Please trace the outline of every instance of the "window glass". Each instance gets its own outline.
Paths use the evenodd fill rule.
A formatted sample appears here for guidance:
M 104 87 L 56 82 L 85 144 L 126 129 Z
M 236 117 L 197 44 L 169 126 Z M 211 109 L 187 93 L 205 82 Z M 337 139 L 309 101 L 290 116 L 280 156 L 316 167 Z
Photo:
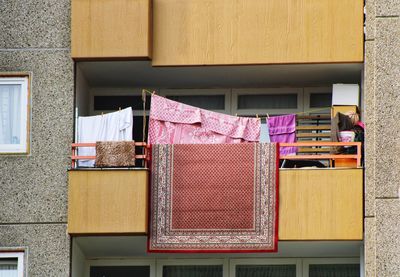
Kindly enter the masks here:
M 28 99 L 29 95 L 28 90 L 28 77 L 0 77 L 0 153 L 28 153 L 28 146 L 29 138 L 28 140 L 29 115 L 28 110 L 29 104 Z
M 238 109 L 297 109 L 298 105 L 297 101 L 299 96 L 296 94 L 264 94 L 266 95 L 258 94 L 253 95 L 248 94 L 244 95 L 238 95 Z
M 309 267 L 309 277 L 359 277 L 360 275 L 360 265 L 358 264 L 310 264 Z
M 165 277 L 223 277 L 223 265 L 169 265 L 167 266 L 163 266 L 163 271 L 162 276 Z
M 0 260 L 0 277 L 18 277 L 17 261 L 15 260 L 6 261 Z
M 211 110 L 224 110 L 225 108 L 225 95 L 167 95 L 166 97 L 169 99 L 189 105 L 191 105 L 199 108 Z
M 17 84 L 0 84 L 0 144 L 21 144 L 21 85 Z
M 310 108 L 323 107 L 330 107 L 332 103 L 332 94 L 330 93 L 311 93 L 310 96 Z
M 236 277 L 296 277 L 296 265 L 236 265 Z
M 0 252 L 0 277 L 23 277 L 23 261 L 24 253 L 22 252 Z
M 91 266 L 90 269 L 90 277 L 144 277 L 149 277 L 150 275 L 150 266 Z

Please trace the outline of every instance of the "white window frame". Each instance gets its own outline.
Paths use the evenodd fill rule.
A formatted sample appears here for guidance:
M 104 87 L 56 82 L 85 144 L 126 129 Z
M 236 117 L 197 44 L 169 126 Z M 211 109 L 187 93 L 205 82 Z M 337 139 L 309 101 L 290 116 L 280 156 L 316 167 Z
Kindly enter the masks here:
M 360 265 L 360 259 L 358 258 L 304 258 L 303 261 L 303 275 L 304 277 L 308 277 L 309 275 L 309 267 L 310 265 L 321 264 L 356 264 Z M 361 267 L 360 270 L 361 272 Z
M 29 150 L 28 149 L 28 129 L 29 123 L 28 125 L 29 119 L 28 115 L 29 105 L 29 90 L 28 92 L 29 84 L 29 77 L 14 77 L 0 76 L 0 85 L 21 85 L 21 97 L 20 110 L 21 114 L 20 131 L 20 144 L 0 144 L 0 154 L 27 154 Z
M 239 265 L 296 265 L 296 277 L 302 277 L 302 259 L 298 258 L 249 258 L 247 259 L 243 258 L 245 259 L 230 259 L 230 263 L 229 276 L 236 276 L 236 266 Z
M 4 264 L 5 262 L 1 260 L 3 259 L 10 258 L 17 259 L 17 276 L 19 277 L 23 277 L 24 275 L 24 252 L 0 252 L 0 264 Z
M 156 264 L 155 259 L 135 259 L 132 258 L 128 259 L 106 259 L 90 260 L 86 260 L 85 265 L 85 271 L 84 276 L 86 277 L 90 277 L 90 270 L 91 266 L 149 266 L 150 268 L 150 277 L 154 277 L 156 276 L 155 269 Z
M 214 259 L 206 259 L 208 258 L 200 259 L 183 259 L 175 258 L 170 260 L 168 259 L 157 259 L 156 266 L 156 276 L 159 277 L 163 277 L 162 272 L 163 274 L 163 266 L 177 265 L 178 266 L 193 265 L 197 266 L 198 265 L 222 265 L 222 272 L 223 272 L 222 276 L 224 277 L 228 277 L 230 276 L 228 270 L 229 259 L 228 258 Z
M 310 98 L 312 93 L 332 94 L 332 87 L 327 87 L 323 86 L 325 87 L 305 87 L 304 90 L 304 111 L 309 111 L 316 110 L 315 113 L 319 114 L 324 113 L 330 114 L 331 110 L 331 106 L 327 107 L 315 107 L 311 108 L 310 105 Z M 312 114 L 313 112 L 308 112 L 308 114 Z M 325 109 L 322 108 L 327 108 Z
M 170 96 L 197 96 L 218 95 L 224 95 L 225 97 L 224 109 L 219 109 L 213 110 L 211 111 L 218 112 L 227 114 L 231 114 L 231 89 L 160 89 L 159 94 L 161 96 L 167 97 Z
M 232 89 L 232 113 L 235 114 L 245 116 L 256 115 L 260 115 L 264 116 L 267 114 L 275 115 L 282 114 L 298 113 L 303 111 L 304 104 L 303 101 L 303 88 L 295 87 L 291 88 L 256 88 L 242 89 L 244 88 L 236 89 Z M 238 97 L 241 95 L 272 95 L 279 94 L 283 95 L 288 94 L 297 94 L 297 108 L 289 109 L 238 109 Z

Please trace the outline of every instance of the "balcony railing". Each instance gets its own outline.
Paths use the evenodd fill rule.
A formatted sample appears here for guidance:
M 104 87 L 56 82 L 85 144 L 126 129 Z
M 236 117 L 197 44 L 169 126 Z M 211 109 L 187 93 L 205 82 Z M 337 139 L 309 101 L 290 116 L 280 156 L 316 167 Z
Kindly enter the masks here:
M 97 143 L 73 143 L 71 146 L 72 150 L 71 161 L 71 169 L 76 169 L 78 166 L 77 161 L 80 160 L 95 160 L 97 156 L 84 156 L 78 155 L 78 148 L 87 147 L 95 147 Z M 145 142 L 131 142 L 134 143 L 135 147 L 138 147 L 141 154 L 135 155 L 135 160 L 143 161 L 140 167 L 142 167 L 147 168 L 147 164 L 149 157 L 149 145 Z
M 333 161 L 352 161 L 348 164 L 355 165 L 349 167 L 361 167 L 361 161 L 362 157 L 361 150 L 362 142 L 339 142 L 309 141 L 307 142 L 285 143 L 279 143 L 280 147 L 298 147 L 303 151 L 295 155 L 284 155 L 279 158 L 282 160 L 325 160 L 329 161 L 329 167 L 333 167 Z M 97 156 L 84 156 L 78 155 L 78 148 L 85 147 L 95 147 L 97 143 L 73 143 L 71 146 L 72 150 L 71 161 L 71 168 L 74 169 L 78 168 L 77 160 L 95 160 Z M 327 152 L 336 147 L 356 147 L 356 154 L 321 154 L 309 152 L 313 154 L 303 154 L 304 149 L 323 149 Z M 150 159 L 149 146 L 146 142 L 133 142 L 137 148 L 138 146 L 140 154 L 134 156 L 136 160 L 142 161 L 140 167 L 147 168 L 149 159 Z
M 334 161 L 349 160 L 354 161 L 355 167 L 361 167 L 362 152 L 361 148 L 362 144 L 361 142 L 328 142 L 318 141 L 314 142 L 311 141 L 307 142 L 285 143 L 280 143 L 280 147 L 293 147 L 310 148 L 314 148 L 327 149 L 327 151 L 336 147 L 356 147 L 356 154 L 305 154 L 289 155 L 285 155 L 280 157 L 281 160 L 329 160 L 329 166 L 332 167 Z

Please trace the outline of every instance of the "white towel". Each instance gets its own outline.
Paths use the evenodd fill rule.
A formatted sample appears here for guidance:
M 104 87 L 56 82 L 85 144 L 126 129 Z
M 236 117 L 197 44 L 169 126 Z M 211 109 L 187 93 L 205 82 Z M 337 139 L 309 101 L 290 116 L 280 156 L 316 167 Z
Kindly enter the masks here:
M 94 143 L 97 141 L 131 141 L 132 137 L 133 123 L 132 108 L 130 107 L 119 111 L 102 115 L 85 117 L 78 117 L 78 143 Z M 81 156 L 95 156 L 95 147 L 80 147 L 77 153 Z M 94 167 L 94 160 L 80 160 L 78 164 L 84 167 Z

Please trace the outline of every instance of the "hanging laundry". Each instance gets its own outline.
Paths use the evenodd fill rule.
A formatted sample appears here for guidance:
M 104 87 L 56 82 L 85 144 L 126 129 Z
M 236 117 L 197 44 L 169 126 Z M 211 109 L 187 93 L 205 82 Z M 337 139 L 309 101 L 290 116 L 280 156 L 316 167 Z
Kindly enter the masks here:
M 271 142 L 276 142 L 291 143 L 296 142 L 296 114 L 289 114 L 291 115 L 286 115 L 270 117 L 268 120 L 269 133 Z M 280 155 L 292 155 L 297 153 L 297 147 L 280 147 Z
M 78 143 L 94 143 L 98 141 L 132 141 L 133 119 L 132 108 L 131 107 L 115 112 L 102 115 L 85 117 L 78 117 Z M 80 147 L 78 150 L 78 155 L 83 156 L 94 156 L 96 152 L 94 147 Z M 94 160 L 79 160 L 79 166 L 88 167 L 94 167 Z
M 261 123 L 260 140 L 260 142 L 265 143 L 269 143 L 271 142 L 270 137 L 268 125 L 268 121 L 267 118 L 265 123 Z
M 225 143 L 258 142 L 260 138 L 260 120 L 253 118 L 237 117 L 209 111 L 174 101 L 156 95 L 152 95 L 149 124 L 148 141 L 149 144 L 206 144 Z

